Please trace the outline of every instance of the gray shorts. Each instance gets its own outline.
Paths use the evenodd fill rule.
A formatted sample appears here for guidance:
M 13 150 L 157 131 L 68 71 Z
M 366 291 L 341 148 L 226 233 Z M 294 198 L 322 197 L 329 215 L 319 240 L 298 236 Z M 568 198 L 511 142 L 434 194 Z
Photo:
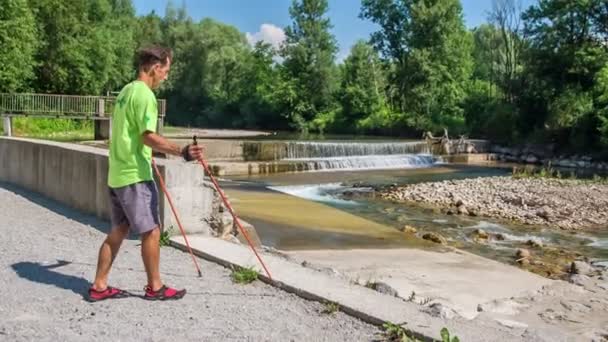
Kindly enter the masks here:
M 145 181 L 118 188 L 109 188 L 111 205 L 111 218 L 112 228 L 124 224 L 129 225 L 129 230 L 134 233 L 141 234 L 148 232 L 160 225 L 158 205 L 158 193 L 156 185 L 153 181 Z

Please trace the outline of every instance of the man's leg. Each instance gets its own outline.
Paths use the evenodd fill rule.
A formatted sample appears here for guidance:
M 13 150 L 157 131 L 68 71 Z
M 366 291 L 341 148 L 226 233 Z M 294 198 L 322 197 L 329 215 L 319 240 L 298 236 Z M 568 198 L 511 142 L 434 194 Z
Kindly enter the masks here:
M 159 290 L 163 285 L 160 278 L 159 264 L 160 258 L 160 229 L 157 225 L 153 230 L 143 233 L 141 237 L 142 243 L 141 253 L 148 280 L 148 285 L 155 291 Z
M 95 279 L 93 286 L 94 289 L 100 291 L 106 289 L 108 284 L 108 276 L 113 262 L 123 241 L 127 235 L 130 227 L 126 224 L 122 224 L 113 228 L 100 247 L 97 268 Z

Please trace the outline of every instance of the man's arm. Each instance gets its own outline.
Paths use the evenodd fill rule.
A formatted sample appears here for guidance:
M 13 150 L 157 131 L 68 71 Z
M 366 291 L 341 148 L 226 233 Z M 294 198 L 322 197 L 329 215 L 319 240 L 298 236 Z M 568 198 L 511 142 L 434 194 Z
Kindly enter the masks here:
M 142 134 L 143 143 L 151 148 L 156 151 L 177 156 L 181 156 L 186 158 L 184 151 L 180 146 L 155 133 L 150 131 L 147 131 Z M 187 151 L 191 160 L 198 160 L 202 159 L 203 153 L 202 147 L 195 145 L 191 144 L 187 146 Z

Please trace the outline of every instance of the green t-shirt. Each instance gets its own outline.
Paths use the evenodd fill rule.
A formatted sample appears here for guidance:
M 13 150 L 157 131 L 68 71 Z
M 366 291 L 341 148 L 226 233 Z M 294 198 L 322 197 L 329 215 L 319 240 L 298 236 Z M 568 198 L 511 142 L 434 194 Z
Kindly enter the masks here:
M 113 188 L 117 188 L 144 181 L 152 180 L 153 176 L 151 167 L 152 149 L 143 144 L 142 134 L 147 131 L 156 132 L 157 118 L 158 114 L 156 97 L 149 87 L 143 81 L 133 81 L 124 87 L 117 98 L 112 118 L 112 127 L 110 143 L 108 185 Z

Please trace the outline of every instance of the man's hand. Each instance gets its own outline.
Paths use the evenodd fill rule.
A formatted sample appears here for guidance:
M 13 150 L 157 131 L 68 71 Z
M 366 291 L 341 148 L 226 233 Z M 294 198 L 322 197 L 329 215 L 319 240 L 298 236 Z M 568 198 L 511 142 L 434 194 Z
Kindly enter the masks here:
M 195 160 L 199 161 L 203 159 L 203 147 L 193 144 L 189 144 L 182 149 L 182 153 L 181 153 L 184 160 L 189 161 Z
M 142 135 L 143 143 L 151 148 L 156 151 L 177 156 L 181 156 L 187 161 L 198 160 L 202 160 L 203 156 L 203 147 L 193 144 L 188 145 L 182 148 L 180 146 L 153 132 L 147 131 Z

